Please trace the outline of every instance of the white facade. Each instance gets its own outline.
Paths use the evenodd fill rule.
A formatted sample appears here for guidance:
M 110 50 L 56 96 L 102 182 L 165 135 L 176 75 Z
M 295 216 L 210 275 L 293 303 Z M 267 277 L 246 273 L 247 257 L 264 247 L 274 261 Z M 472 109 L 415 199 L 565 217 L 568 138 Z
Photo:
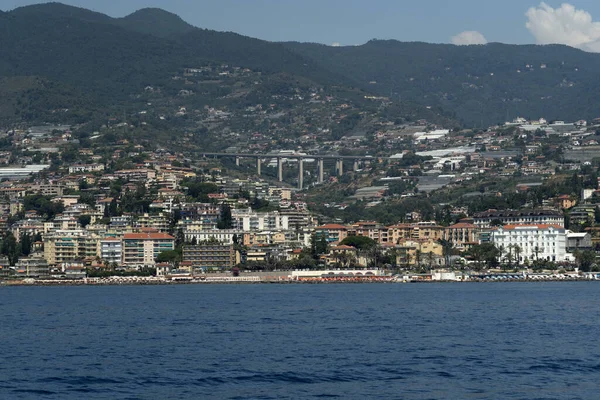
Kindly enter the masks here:
M 492 232 L 492 241 L 495 246 L 502 251 L 502 258 L 508 257 L 509 251 L 516 261 L 516 253 L 520 254 L 518 262 L 522 262 L 540 260 L 545 260 L 557 262 L 572 261 L 573 258 L 571 254 L 567 253 L 567 230 L 561 227 L 552 225 L 507 225 Z
M 229 229 L 227 230 L 200 230 L 202 231 L 188 230 L 184 231 L 185 242 L 192 242 L 195 238 L 196 244 L 204 241 L 215 240 L 221 243 L 226 244 L 231 244 L 235 243 L 233 239 L 236 235 L 240 243 L 243 241 L 244 234 L 242 230 Z
M 233 210 L 232 213 L 233 224 L 234 228 L 248 232 L 252 231 L 252 232 L 268 230 L 270 231 L 289 230 L 289 219 L 287 215 L 281 215 L 278 211 L 262 213 L 243 210 Z
M 99 241 L 100 252 L 100 258 L 110 263 L 116 263 L 120 265 L 122 261 L 122 241 L 119 239 L 111 238 L 107 238 Z
M 534 225 L 538 224 L 553 225 L 561 227 L 564 227 L 564 216 L 556 210 L 523 210 L 519 211 L 511 210 L 498 211 L 494 210 L 490 210 L 485 212 L 475 213 L 473 217 L 474 221 L 474 224 L 481 228 L 488 228 L 493 221 L 498 220 L 504 224 L 519 225 Z

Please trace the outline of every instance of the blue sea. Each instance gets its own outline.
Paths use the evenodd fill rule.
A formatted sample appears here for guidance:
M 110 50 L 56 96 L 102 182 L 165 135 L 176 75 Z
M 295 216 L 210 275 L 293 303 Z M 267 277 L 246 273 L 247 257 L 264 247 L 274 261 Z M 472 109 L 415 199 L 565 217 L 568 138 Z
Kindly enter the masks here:
M 0 287 L 0 399 L 298 399 L 325 398 L 358 399 L 600 399 L 600 283 L 547 283 L 259 285 L 200 285 L 85 287 Z

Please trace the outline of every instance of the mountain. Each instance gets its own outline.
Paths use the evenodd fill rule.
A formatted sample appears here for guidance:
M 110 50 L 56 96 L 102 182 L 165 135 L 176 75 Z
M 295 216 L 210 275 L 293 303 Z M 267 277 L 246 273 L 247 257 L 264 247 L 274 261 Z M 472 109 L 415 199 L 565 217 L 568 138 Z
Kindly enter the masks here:
M 508 45 L 496 43 L 472 46 L 460 46 L 414 42 L 408 43 L 391 40 L 373 40 L 361 46 L 335 47 L 306 43 L 285 43 L 288 48 L 316 62 L 321 66 L 332 71 L 341 71 L 361 87 L 383 94 L 417 102 L 427 106 L 439 106 L 456 114 L 458 118 L 470 125 L 493 124 L 518 117 L 577 120 L 584 118 L 590 119 L 600 116 L 600 77 L 597 73 L 600 67 L 600 54 L 588 53 L 567 46 L 557 45 Z
M 85 93 L 73 87 L 60 83 L 37 77 L 25 76 L 0 78 L 0 124 L 10 122 L 42 121 L 50 123 L 59 123 L 63 121 L 68 121 L 72 123 L 84 123 L 93 118 L 96 106 L 93 99 Z
M 48 18 L 71 18 L 83 21 L 94 22 L 102 22 L 107 23 L 111 21 L 110 17 L 104 14 L 79 7 L 71 6 L 56 2 L 50 2 L 20 7 L 6 13 L 14 17 L 40 16 L 44 16 Z
M 144 8 L 116 21 L 118 25 L 137 32 L 165 38 L 189 32 L 196 28 L 182 20 L 179 16 L 157 8 Z
M 194 28 L 170 13 L 154 9 L 141 10 L 123 19 L 115 19 L 95 12 L 55 3 L 18 8 L 3 15 L 0 33 L 0 76 L 35 75 L 70 84 L 95 93 L 105 99 L 125 98 L 132 92 L 147 85 L 154 85 L 169 79 L 172 74 L 184 68 L 201 66 L 211 63 L 230 63 L 271 73 L 289 73 L 324 83 L 343 84 L 350 81 L 340 75 L 319 67 L 316 63 L 288 49 L 282 44 L 268 42 L 231 33 L 223 33 Z
M 290 49 L 284 44 L 265 41 L 229 32 L 219 32 L 192 27 L 175 15 L 159 9 L 143 9 L 123 18 L 114 18 L 95 12 L 58 3 L 49 3 L 18 8 L 0 15 L 0 78 L 10 79 L 11 89 L 6 94 L 2 122 L 17 121 L 25 121 L 27 117 L 51 119 L 73 117 L 78 124 L 84 116 L 93 114 L 96 121 L 105 121 L 107 114 L 135 113 L 145 106 L 146 88 L 152 88 L 153 95 L 147 100 L 161 105 L 160 115 L 170 114 L 169 107 L 194 107 L 198 109 L 220 106 L 235 110 L 272 102 L 274 98 L 304 97 L 316 91 L 331 94 L 343 103 L 344 98 L 356 107 L 365 101 L 366 92 L 343 74 L 320 66 L 317 62 Z M 393 108 L 395 115 L 385 116 L 394 120 L 426 119 L 434 124 L 452 121 L 439 109 L 430 109 L 404 101 L 402 105 L 386 109 L 389 114 Z M 186 69 L 220 71 L 225 75 L 191 77 L 184 73 Z M 286 100 L 286 112 L 299 113 L 301 109 Z M 330 121 L 326 122 L 313 119 L 315 126 L 329 126 Z M 249 69 L 247 76 L 256 78 L 248 80 L 237 69 Z M 193 93 L 193 96 L 181 98 L 180 93 Z M 238 78 L 223 79 L 231 73 Z M 48 103 L 44 110 L 44 102 L 34 99 L 45 99 Z M 357 126 L 368 125 L 369 118 Z M 84 100 L 77 100 L 84 93 Z M 370 108 L 374 101 L 368 100 Z M 344 134 L 338 130 L 335 135 Z
M 410 106 L 419 116 L 428 107 L 436 111 L 434 115 L 454 116 L 468 126 L 486 126 L 518 117 L 574 120 L 600 117 L 600 55 L 558 45 L 547 46 L 490 44 L 474 46 L 460 46 L 389 40 L 373 40 L 361 46 L 334 47 L 308 43 L 273 43 L 229 32 L 219 32 L 193 27 L 174 14 L 155 8 L 143 9 L 123 18 L 113 18 L 97 12 L 56 3 L 45 3 L 0 13 L 0 77 L 34 76 L 87 93 L 103 106 L 116 105 L 125 106 L 132 95 L 147 86 L 162 86 L 184 69 L 223 64 L 246 68 L 265 74 L 286 74 L 327 87 L 355 88 L 392 99 Z

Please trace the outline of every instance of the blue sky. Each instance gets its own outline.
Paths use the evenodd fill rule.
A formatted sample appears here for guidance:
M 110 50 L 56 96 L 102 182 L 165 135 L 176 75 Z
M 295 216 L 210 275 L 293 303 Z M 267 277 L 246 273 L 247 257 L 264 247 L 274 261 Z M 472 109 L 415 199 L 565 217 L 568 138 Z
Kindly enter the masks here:
M 488 41 L 509 43 L 564 42 L 581 48 L 600 40 L 600 25 L 588 24 L 580 29 L 591 34 L 585 44 L 571 43 L 568 33 L 557 37 L 556 32 L 563 32 L 554 26 L 540 26 L 541 22 L 529 29 L 525 26 L 528 19 L 525 14 L 530 7 L 540 7 L 540 1 L 518 0 L 489 1 L 485 0 L 271 0 L 62 0 L 67 4 L 75 5 L 99 11 L 115 17 L 121 17 L 143 7 L 159 7 L 177 14 L 193 25 L 211 29 L 233 31 L 254 37 L 275 41 L 295 40 L 331 44 L 335 42 L 345 45 L 361 44 L 373 38 L 444 43 L 450 43 L 452 37 L 464 31 L 477 31 Z M 595 21 L 600 19 L 600 0 L 570 0 L 575 9 L 587 11 Z M 20 6 L 40 2 L 28 0 L 0 0 L 0 9 L 7 10 Z M 546 0 L 547 9 L 557 9 L 565 1 Z M 570 30 L 573 25 L 566 16 L 564 23 Z M 556 24 L 560 24 L 563 13 L 557 16 Z M 483 39 L 476 35 L 476 41 Z

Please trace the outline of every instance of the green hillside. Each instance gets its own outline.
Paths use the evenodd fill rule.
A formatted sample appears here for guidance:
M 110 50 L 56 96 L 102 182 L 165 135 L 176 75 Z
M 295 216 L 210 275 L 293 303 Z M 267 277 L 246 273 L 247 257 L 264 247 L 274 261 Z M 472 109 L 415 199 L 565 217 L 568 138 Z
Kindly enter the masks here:
M 361 46 L 333 47 L 315 44 L 287 43 L 288 48 L 314 60 L 320 65 L 333 71 L 342 71 L 361 86 L 370 90 L 431 106 L 437 105 L 456 114 L 458 118 L 470 125 L 492 124 L 519 117 L 575 120 L 600 116 L 600 78 L 597 73 L 600 67 L 600 54 L 588 53 L 562 45 L 537 46 L 533 45 L 508 45 L 496 43 L 474 46 L 458 46 L 442 44 L 415 43 L 405 43 L 392 40 L 373 40 Z
M 137 11 L 121 19 L 113 20 L 116 24 L 130 30 L 165 38 L 189 32 L 196 28 L 189 24 L 176 15 L 157 8 L 146 8 Z
M 0 77 L 11 80 L 11 94 L 3 100 L 2 123 L 19 122 L 29 118 L 38 122 L 45 118 L 74 118 L 77 124 L 83 115 L 116 115 L 120 120 L 124 114 L 135 113 L 146 107 L 147 87 L 153 87 L 151 99 L 154 108 L 159 103 L 161 115 L 169 115 L 175 107 L 197 108 L 222 106 L 232 110 L 242 110 L 246 107 L 272 102 L 274 97 L 291 96 L 290 91 L 295 90 L 308 94 L 313 90 L 347 96 L 347 100 L 358 106 L 370 92 L 361 87 L 353 80 L 336 71 L 320 66 L 317 62 L 290 49 L 283 44 L 264 41 L 229 32 L 219 32 L 192 27 L 175 15 L 158 9 L 143 9 L 123 18 L 113 18 L 96 12 L 57 3 L 48 3 L 20 8 L 0 15 Z M 430 109 L 404 101 L 399 106 L 386 108 L 389 118 L 400 120 L 426 119 L 430 122 L 456 124 L 438 108 Z M 216 76 L 209 78 L 200 76 L 192 78 L 183 74 L 186 69 L 208 68 L 213 71 L 219 70 L 226 74 L 236 71 L 224 66 L 250 70 L 254 80 L 236 73 L 237 78 L 233 81 Z M 183 124 L 179 121 L 175 126 L 190 129 L 198 122 Z M 288 104 L 288 111 L 301 112 L 293 102 Z M 49 112 L 56 109 L 70 109 L 69 113 Z M 165 128 L 165 122 L 154 120 L 161 130 Z M 180 91 L 191 91 L 192 96 L 180 96 Z M 38 78 L 44 81 L 45 85 L 32 84 Z M 23 77 L 35 77 L 32 82 Z

